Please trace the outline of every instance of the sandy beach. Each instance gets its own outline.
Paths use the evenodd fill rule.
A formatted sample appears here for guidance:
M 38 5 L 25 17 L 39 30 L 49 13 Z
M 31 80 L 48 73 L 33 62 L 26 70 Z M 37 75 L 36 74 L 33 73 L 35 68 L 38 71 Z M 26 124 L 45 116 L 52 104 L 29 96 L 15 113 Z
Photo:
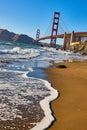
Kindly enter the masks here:
M 56 121 L 49 129 L 50 130 L 87 130 L 87 61 L 83 62 L 73 62 L 69 63 L 67 62 L 55 64 L 56 67 L 55 68 L 49 68 L 45 70 L 48 74 L 47 78 L 52 82 L 53 87 L 59 91 L 60 93 L 60 94 L 59 98 L 52 102 L 52 107 Z M 67 68 L 56 68 L 60 64 L 67 66 Z

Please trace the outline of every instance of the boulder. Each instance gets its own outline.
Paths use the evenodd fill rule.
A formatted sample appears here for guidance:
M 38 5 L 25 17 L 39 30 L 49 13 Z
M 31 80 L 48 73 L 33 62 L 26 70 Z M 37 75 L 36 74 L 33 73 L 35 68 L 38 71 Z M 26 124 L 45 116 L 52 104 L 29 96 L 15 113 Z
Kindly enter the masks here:
M 69 46 L 69 50 L 75 52 L 73 53 L 78 53 L 78 52 L 83 55 L 87 55 L 87 41 L 85 42 L 80 44 L 74 45 Z

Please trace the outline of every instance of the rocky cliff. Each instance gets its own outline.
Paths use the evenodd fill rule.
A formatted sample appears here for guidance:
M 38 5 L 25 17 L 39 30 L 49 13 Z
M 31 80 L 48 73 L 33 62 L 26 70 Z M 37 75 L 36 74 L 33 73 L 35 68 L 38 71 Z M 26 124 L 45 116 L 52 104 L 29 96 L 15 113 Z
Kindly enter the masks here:
M 13 33 L 14 32 L 9 32 L 9 31 L 4 29 L 0 29 L 0 41 L 5 41 L 12 42 L 16 43 L 14 42 L 23 43 L 31 44 L 35 42 L 36 41 L 32 38 L 24 34 L 19 34 L 21 35 L 17 34 Z
M 83 55 L 87 55 L 87 41 L 83 42 L 85 43 L 82 43 L 70 46 L 69 49 L 69 50 L 74 52 L 75 53 L 79 52 L 79 53 Z

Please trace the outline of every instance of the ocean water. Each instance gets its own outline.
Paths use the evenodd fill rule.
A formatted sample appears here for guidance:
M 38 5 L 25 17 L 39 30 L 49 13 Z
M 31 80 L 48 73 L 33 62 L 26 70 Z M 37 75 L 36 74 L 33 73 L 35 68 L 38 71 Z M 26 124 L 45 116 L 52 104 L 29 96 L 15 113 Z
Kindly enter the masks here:
M 79 54 L 74 54 L 71 52 L 67 52 L 59 50 L 53 49 L 55 48 L 50 48 L 35 46 L 24 44 L 4 42 L 0 42 L 0 130 L 43 130 L 45 129 L 55 120 L 53 116 L 52 117 L 52 112 L 50 108 L 50 102 L 57 98 L 58 94 L 57 90 L 53 89 L 51 85 L 48 81 L 44 80 L 44 74 L 42 68 L 51 67 L 53 62 L 58 62 L 70 60 L 83 60 L 87 59 L 87 56 L 82 56 Z

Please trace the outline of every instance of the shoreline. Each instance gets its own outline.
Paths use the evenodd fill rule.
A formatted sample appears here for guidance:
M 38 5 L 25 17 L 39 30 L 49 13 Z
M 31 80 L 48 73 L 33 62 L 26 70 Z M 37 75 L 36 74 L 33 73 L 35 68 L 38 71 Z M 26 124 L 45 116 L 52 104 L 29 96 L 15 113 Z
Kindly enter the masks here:
M 58 98 L 54 101 L 51 104 L 53 112 L 53 116 L 57 119 L 56 120 L 53 125 L 48 129 L 51 130 L 74 130 L 80 129 L 78 130 L 86 130 L 87 128 L 86 122 L 87 120 L 87 107 L 86 103 L 87 95 L 86 97 L 87 90 L 86 85 L 87 87 L 87 61 L 82 61 L 84 62 L 73 62 L 69 63 L 67 62 L 57 63 L 55 64 L 55 68 L 49 68 L 45 69 L 45 71 L 48 75 L 47 77 L 48 81 L 50 80 L 54 89 L 58 90 L 60 93 L 60 97 Z M 66 66 L 68 68 L 62 68 L 64 69 L 58 68 L 56 68 L 56 67 L 61 64 L 62 64 Z
M 39 130 L 37 129 L 43 130 L 47 130 L 51 125 L 52 127 L 53 122 L 55 121 L 55 117 L 53 116 L 53 112 L 51 108 L 51 102 L 55 100 L 58 96 L 58 91 L 52 87 L 50 83 L 46 80 L 39 79 L 43 82 L 44 82 L 44 83 L 50 91 L 50 95 L 45 97 L 44 99 L 40 101 L 40 105 L 41 107 L 44 112 L 45 116 L 41 121 L 42 122 L 38 122 L 38 124 L 35 124 L 37 125 L 30 130 Z
M 54 113 L 51 106 L 52 102 L 56 100 L 59 96 L 60 95 L 59 91 L 58 91 L 55 89 L 53 87 L 51 82 L 47 80 L 47 72 L 46 74 L 45 69 L 49 68 L 50 67 L 52 68 L 54 68 L 50 66 L 48 67 L 46 68 L 38 68 L 37 71 L 34 67 L 34 72 L 29 73 L 28 77 L 29 75 L 30 77 L 38 79 L 42 81 L 50 91 L 50 95 L 45 97 L 44 99 L 40 101 L 40 105 L 42 110 L 43 110 L 45 115 L 41 121 L 36 124 L 37 125 L 30 129 L 33 130 L 38 130 L 38 129 L 42 130 L 46 130 L 50 128 L 54 123 L 56 119 L 55 118 L 53 114 Z M 38 72 L 38 76 L 37 74 Z

